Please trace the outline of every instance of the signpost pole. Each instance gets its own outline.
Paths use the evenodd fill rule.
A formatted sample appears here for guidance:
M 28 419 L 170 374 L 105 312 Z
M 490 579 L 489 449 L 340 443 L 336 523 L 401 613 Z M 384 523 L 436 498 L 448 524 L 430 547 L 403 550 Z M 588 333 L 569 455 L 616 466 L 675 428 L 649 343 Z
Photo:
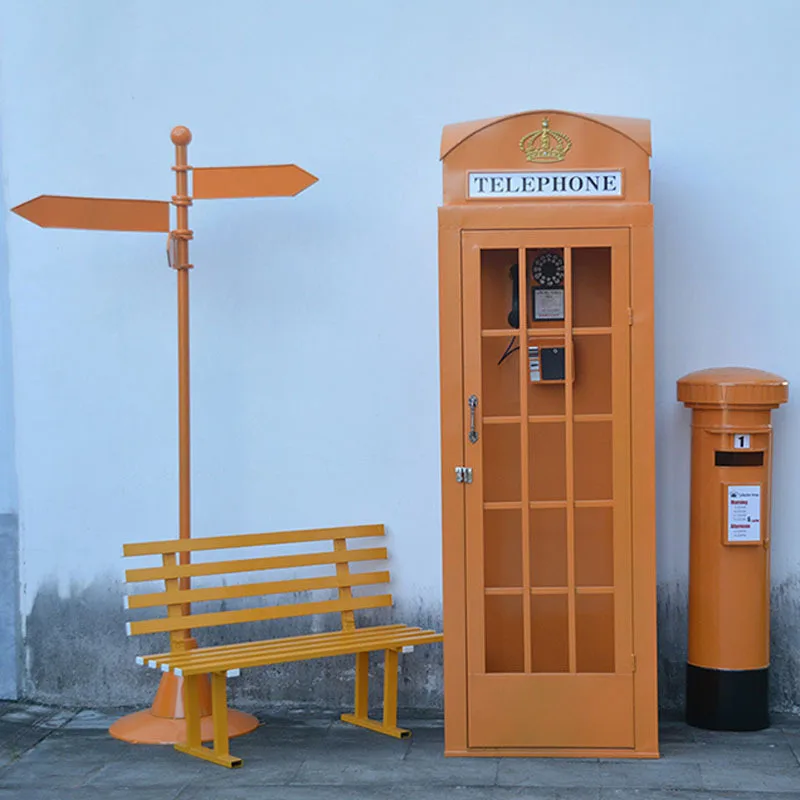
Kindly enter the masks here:
M 187 149 L 192 137 L 188 128 L 179 125 L 170 133 L 175 149 L 176 194 L 171 198 L 176 210 L 176 228 L 169 231 L 168 252 L 169 265 L 177 272 L 179 472 L 179 539 L 191 538 L 191 472 L 189 271 L 193 268 L 189 261 L 189 241 L 194 237 L 188 222 L 188 208 L 193 203 L 189 193 Z M 164 673 L 151 708 L 125 716 L 111 726 L 110 733 L 117 738 L 134 743 L 161 743 L 170 744 L 187 741 L 183 696 L 184 680 L 171 673 Z M 204 741 L 213 738 L 213 722 L 211 716 L 210 682 L 204 675 L 200 683 L 201 736 Z M 228 709 L 228 736 L 235 736 L 249 732 L 257 726 L 257 718 L 234 709 Z M 190 650 L 198 646 L 190 630 L 170 634 L 172 650 Z M 190 577 L 182 576 L 179 580 L 180 590 L 190 590 Z M 179 564 L 190 564 L 190 552 L 184 552 L 179 555 Z M 181 607 L 182 615 L 190 614 L 190 604 Z
M 189 242 L 193 235 L 188 226 L 188 207 L 193 203 L 188 191 L 188 173 L 191 168 L 187 163 L 187 147 L 191 140 L 191 133 L 187 128 L 180 126 L 173 129 L 171 139 L 175 146 L 176 193 L 172 198 L 172 203 L 176 208 L 176 228 L 170 232 L 170 263 L 177 273 L 178 329 L 178 402 L 179 440 L 179 538 L 184 539 L 191 537 L 191 450 L 190 427 L 190 341 L 189 318 L 189 270 L 193 267 L 189 262 Z M 185 590 L 190 589 L 190 577 L 180 577 L 180 589 Z M 184 648 L 191 648 L 191 631 L 184 631 Z M 180 553 L 180 564 L 189 564 L 190 552 Z M 183 613 L 189 613 L 189 607 L 183 607 Z

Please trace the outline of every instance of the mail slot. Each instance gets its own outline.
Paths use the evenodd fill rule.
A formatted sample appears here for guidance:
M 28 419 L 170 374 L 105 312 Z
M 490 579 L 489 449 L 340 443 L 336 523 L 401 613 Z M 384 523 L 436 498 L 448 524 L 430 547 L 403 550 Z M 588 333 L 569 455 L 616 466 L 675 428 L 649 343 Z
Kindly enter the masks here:
M 685 376 L 678 381 L 678 400 L 692 409 L 691 517 L 690 526 L 689 630 L 686 699 L 686 720 L 693 726 L 719 730 L 758 730 L 769 726 L 768 699 L 770 582 L 769 564 L 772 428 L 770 411 L 788 400 L 788 381 L 774 374 L 747 368 L 706 369 Z

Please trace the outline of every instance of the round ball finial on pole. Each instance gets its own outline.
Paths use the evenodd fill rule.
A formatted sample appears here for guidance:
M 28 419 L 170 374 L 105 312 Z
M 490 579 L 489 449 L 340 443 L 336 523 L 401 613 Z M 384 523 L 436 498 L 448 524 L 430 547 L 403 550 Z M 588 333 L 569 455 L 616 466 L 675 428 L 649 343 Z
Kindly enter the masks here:
M 176 126 L 171 133 L 171 139 L 174 144 L 179 146 L 181 145 L 186 146 L 191 142 L 192 138 L 191 130 L 184 126 Z

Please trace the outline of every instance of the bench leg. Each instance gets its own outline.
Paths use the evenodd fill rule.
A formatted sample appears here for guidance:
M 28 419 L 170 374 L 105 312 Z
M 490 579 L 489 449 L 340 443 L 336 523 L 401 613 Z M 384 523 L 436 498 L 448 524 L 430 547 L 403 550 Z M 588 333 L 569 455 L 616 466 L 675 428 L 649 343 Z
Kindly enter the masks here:
M 396 650 L 386 649 L 385 654 L 383 716 L 382 722 L 370 719 L 367 714 L 368 706 L 368 653 L 360 653 L 356 655 L 355 700 L 355 714 L 341 714 L 341 720 L 348 723 L 397 738 L 406 738 L 411 735 L 411 731 L 397 727 L 397 690 L 398 654 Z
M 366 719 L 368 716 L 368 696 L 369 674 L 369 652 L 363 652 L 356 654 L 354 716 L 360 719 Z
M 242 759 L 230 756 L 227 719 L 226 672 L 212 672 L 212 713 L 214 732 L 214 740 L 213 749 L 202 745 L 200 729 L 200 710 L 198 684 L 199 676 L 186 676 L 184 680 L 184 703 L 187 727 L 187 744 L 175 744 L 175 750 L 230 768 L 241 766 Z

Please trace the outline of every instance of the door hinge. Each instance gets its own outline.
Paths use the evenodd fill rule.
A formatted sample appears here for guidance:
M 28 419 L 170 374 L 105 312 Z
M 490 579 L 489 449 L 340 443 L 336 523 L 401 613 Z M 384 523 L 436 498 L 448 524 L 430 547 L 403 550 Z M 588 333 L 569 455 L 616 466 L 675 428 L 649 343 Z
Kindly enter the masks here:
M 636 673 L 637 667 L 637 658 L 635 654 L 631 654 L 631 671 L 632 673 Z
M 634 318 L 633 310 L 630 306 L 627 310 L 628 318 L 628 322 L 629 326 L 633 326 Z
M 471 484 L 473 480 L 473 472 L 472 468 L 461 466 L 455 468 L 456 477 L 457 483 L 464 483 Z

